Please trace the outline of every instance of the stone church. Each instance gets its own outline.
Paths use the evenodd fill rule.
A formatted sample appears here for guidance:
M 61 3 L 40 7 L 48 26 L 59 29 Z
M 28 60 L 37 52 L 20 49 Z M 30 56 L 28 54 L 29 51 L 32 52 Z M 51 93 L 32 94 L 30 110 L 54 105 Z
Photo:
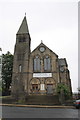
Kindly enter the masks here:
M 68 86 L 69 87 L 69 91 L 72 92 L 71 85 L 70 72 L 69 74 L 68 65 L 66 59 L 64 58 L 59 59 L 57 54 L 55 53 L 49 48 L 41 41 L 41 42 L 31 53 L 31 39 L 30 35 L 26 18 L 26 16 L 25 16 L 19 29 L 16 35 L 16 42 L 14 50 L 14 54 L 13 69 L 12 81 L 12 85 L 11 89 L 12 95 L 16 95 L 16 94 L 20 95 L 22 92 L 23 96 L 24 94 L 29 95 L 55 95 L 57 94 L 57 90 L 56 89 L 58 84 L 61 83 L 62 83 Z

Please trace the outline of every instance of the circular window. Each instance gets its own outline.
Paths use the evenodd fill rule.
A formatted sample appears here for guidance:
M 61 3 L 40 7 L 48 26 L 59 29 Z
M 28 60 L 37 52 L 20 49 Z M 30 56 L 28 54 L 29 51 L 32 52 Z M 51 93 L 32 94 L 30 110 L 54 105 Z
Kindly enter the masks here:
M 45 50 L 45 48 L 44 47 L 40 47 L 39 51 L 40 49 L 40 52 L 44 52 Z

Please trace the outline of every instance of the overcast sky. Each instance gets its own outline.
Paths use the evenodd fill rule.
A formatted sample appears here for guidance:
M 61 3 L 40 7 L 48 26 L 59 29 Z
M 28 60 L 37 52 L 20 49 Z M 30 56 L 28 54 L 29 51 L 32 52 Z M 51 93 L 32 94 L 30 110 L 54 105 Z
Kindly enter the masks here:
M 31 50 L 35 49 L 40 43 L 42 39 L 43 41 L 43 43 L 49 47 L 54 52 L 60 57 L 58 58 L 65 58 L 67 59 L 68 67 L 70 71 L 70 75 L 72 86 L 72 88 L 73 92 L 77 91 L 78 85 L 78 4 L 77 0 L 56 0 L 56 3 L 55 0 L 14 0 L 14 2 L 10 2 L 10 0 L 4 0 L 0 1 L 0 44 L 1 49 L 2 47 L 2 52 L 5 53 L 8 51 L 10 51 L 13 55 L 14 51 L 14 47 L 16 40 L 16 34 L 25 15 L 25 11 L 28 24 L 28 26 L 31 38 Z

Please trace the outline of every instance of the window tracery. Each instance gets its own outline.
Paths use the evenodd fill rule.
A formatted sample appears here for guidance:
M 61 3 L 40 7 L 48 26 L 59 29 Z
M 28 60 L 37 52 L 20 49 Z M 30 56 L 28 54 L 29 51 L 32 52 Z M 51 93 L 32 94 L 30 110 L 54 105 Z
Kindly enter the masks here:
M 50 71 L 51 69 L 51 60 L 49 56 L 45 56 L 44 61 L 44 70 L 46 71 Z
M 36 56 L 34 59 L 34 71 L 40 71 L 41 67 L 40 63 L 40 59 L 39 56 Z

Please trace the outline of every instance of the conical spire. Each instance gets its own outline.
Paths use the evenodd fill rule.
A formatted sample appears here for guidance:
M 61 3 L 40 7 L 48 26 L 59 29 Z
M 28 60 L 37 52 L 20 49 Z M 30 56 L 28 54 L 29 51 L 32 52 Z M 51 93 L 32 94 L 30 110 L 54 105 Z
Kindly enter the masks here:
M 20 34 L 29 33 L 28 26 L 26 18 L 26 16 L 25 16 L 19 29 L 17 33 L 18 34 Z

